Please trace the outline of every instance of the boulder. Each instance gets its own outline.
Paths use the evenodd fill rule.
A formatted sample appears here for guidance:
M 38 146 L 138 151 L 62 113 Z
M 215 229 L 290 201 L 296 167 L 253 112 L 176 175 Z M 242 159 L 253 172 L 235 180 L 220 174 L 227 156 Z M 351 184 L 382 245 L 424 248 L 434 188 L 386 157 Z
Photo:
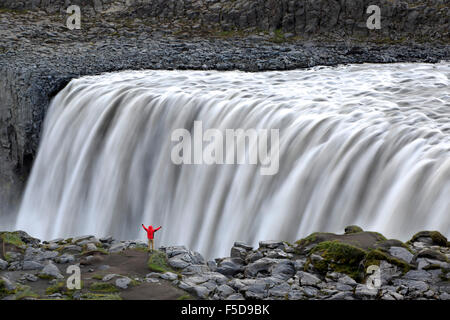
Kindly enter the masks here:
M 300 271 L 297 274 L 298 279 L 299 277 L 299 284 L 302 286 L 315 286 L 322 281 L 316 276 L 312 274 L 307 272 Z
M 233 276 L 242 271 L 243 269 L 242 264 L 242 260 L 235 258 L 226 258 L 220 262 L 217 267 L 216 272 L 220 273 L 227 276 Z
M 294 276 L 295 272 L 295 268 L 293 262 L 289 260 L 283 260 L 272 266 L 270 270 L 271 274 L 273 277 L 281 279 L 286 280 Z
M 260 241 L 259 244 L 259 248 L 264 249 L 271 249 L 284 248 L 284 242 L 282 241 L 270 240 L 268 241 Z
M 396 258 L 400 259 L 406 262 L 406 263 L 410 263 L 412 260 L 414 256 L 413 254 L 403 247 L 391 247 L 389 250 L 390 255 L 391 255 Z
M 417 242 L 421 242 L 427 245 L 436 245 L 444 247 L 447 247 L 448 242 L 446 237 L 441 234 L 440 232 L 436 231 L 422 231 L 417 233 L 407 242 L 412 243 Z
M 375 288 L 370 288 L 367 286 L 363 284 L 359 284 L 355 289 L 355 295 L 357 298 L 364 299 L 374 299 L 377 297 L 378 293 L 379 290 Z
M 0 259 L 0 270 L 5 270 L 8 266 L 8 262 L 4 261 L 5 260 Z
M 112 245 L 111 246 L 108 251 L 110 252 L 108 253 L 115 253 L 120 252 L 126 249 L 127 245 L 121 242 L 119 242 Z
M 65 253 L 60 256 L 55 258 L 54 261 L 57 263 L 63 264 L 67 263 L 71 263 L 75 261 L 75 257 L 73 255 L 66 253 Z
M 262 258 L 250 264 L 245 267 L 244 273 L 246 277 L 256 277 L 258 273 L 261 273 L 270 274 L 270 271 L 271 267 L 279 262 L 280 261 L 276 259 L 266 258 Z
M 36 261 L 24 261 L 23 264 L 22 269 L 25 270 L 40 270 L 44 268 L 44 265 Z
M 49 261 L 40 272 L 39 275 L 39 276 L 44 277 L 54 278 L 58 279 L 62 279 L 64 278 L 61 274 L 58 268 L 53 262 Z
M 116 279 L 115 284 L 116 287 L 122 289 L 127 289 L 130 284 L 132 280 L 130 278 L 126 277 L 123 277 Z
M 347 226 L 344 230 L 345 234 L 349 234 L 363 232 L 363 229 L 358 226 L 354 225 L 350 225 L 352 226 Z

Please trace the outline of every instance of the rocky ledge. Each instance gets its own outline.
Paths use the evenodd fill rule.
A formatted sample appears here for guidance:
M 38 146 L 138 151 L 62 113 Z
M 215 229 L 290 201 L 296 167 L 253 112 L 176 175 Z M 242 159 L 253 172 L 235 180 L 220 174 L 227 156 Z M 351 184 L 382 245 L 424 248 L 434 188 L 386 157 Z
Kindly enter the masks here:
M 373 299 L 390 300 L 450 300 L 450 245 L 446 238 L 437 231 L 425 231 L 417 233 L 406 243 L 392 239 L 387 239 L 379 233 L 364 231 L 355 225 L 346 228 L 344 234 L 315 233 L 292 244 L 285 241 L 261 241 L 256 249 L 242 242 L 236 242 L 231 249 L 230 256 L 206 261 L 200 253 L 190 250 L 184 246 L 167 246 L 148 254 L 145 241 L 118 241 L 110 237 L 98 239 L 94 236 L 85 236 L 41 242 L 22 231 L 10 232 L 1 232 L 0 287 L 0 299 L 200 299 L 220 299 L 237 300 L 241 299 L 320 300 L 369 300 Z M 67 289 L 66 282 L 69 276 L 66 271 L 70 265 L 80 266 L 82 289 Z

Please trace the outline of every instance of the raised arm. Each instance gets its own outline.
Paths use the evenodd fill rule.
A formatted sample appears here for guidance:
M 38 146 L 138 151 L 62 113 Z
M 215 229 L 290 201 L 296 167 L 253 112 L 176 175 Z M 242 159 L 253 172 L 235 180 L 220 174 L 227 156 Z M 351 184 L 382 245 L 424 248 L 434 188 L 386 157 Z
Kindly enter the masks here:
M 144 225 L 143 223 L 142 226 L 148 233 L 148 230 Z
M 160 228 L 161 230 L 161 226 L 160 226 L 154 230 L 155 232 L 159 230 Z

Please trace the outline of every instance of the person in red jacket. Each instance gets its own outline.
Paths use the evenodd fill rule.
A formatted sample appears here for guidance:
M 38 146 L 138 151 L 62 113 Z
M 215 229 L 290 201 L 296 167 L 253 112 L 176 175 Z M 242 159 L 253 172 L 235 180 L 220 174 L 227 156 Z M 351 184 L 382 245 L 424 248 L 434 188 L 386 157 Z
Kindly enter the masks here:
M 151 226 L 150 224 L 148 228 L 146 228 L 143 223 L 142 226 L 145 230 L 147 232 L 148 244 L 148 251 L 150 251 L 150 247 L 151 247 L 151 251 L 155 250 L 154 249 L 154 233 L 160 229 L 161 229 L 161 226 L 155 229 L 154 230 L 152 224 Z

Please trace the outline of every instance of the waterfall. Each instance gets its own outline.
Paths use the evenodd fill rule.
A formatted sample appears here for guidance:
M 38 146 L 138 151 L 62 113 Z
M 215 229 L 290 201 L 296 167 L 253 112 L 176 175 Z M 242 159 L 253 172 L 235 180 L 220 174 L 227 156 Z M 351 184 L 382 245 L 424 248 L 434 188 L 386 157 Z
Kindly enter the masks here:
M 71 81 L 52 101 L 46 116 L 40 145 L 14 226 L 42 239 L 87 234 L 99 236 L 111 235 L 119 239 L 146 239 L 141 223 L 164 227 L 156 235 L 156 245 L 185 245 L 210 257 L 225 256 L 235 240 L 241 240 L 253 244 L 268 239 L 294 241 L 315 231 L 341 232 L 345 226 L 353 224 L 407 241 L 416 231 L 431 229 L 450 235 L 450 64 L 369 64 L 262 73 L 202 71 L 130 71 L 79 78 Z M 176 143 L 170 139 L 174 130 L 184 128 L 192 132 L 195 121 L 201 121 L 204 130 L 216 129 L 223 133 L 226 129 L 274 129 L 279 131 L 279 169 L 275 175 L 261 175 L 260 164 L 175 164 L 170 157 Z

